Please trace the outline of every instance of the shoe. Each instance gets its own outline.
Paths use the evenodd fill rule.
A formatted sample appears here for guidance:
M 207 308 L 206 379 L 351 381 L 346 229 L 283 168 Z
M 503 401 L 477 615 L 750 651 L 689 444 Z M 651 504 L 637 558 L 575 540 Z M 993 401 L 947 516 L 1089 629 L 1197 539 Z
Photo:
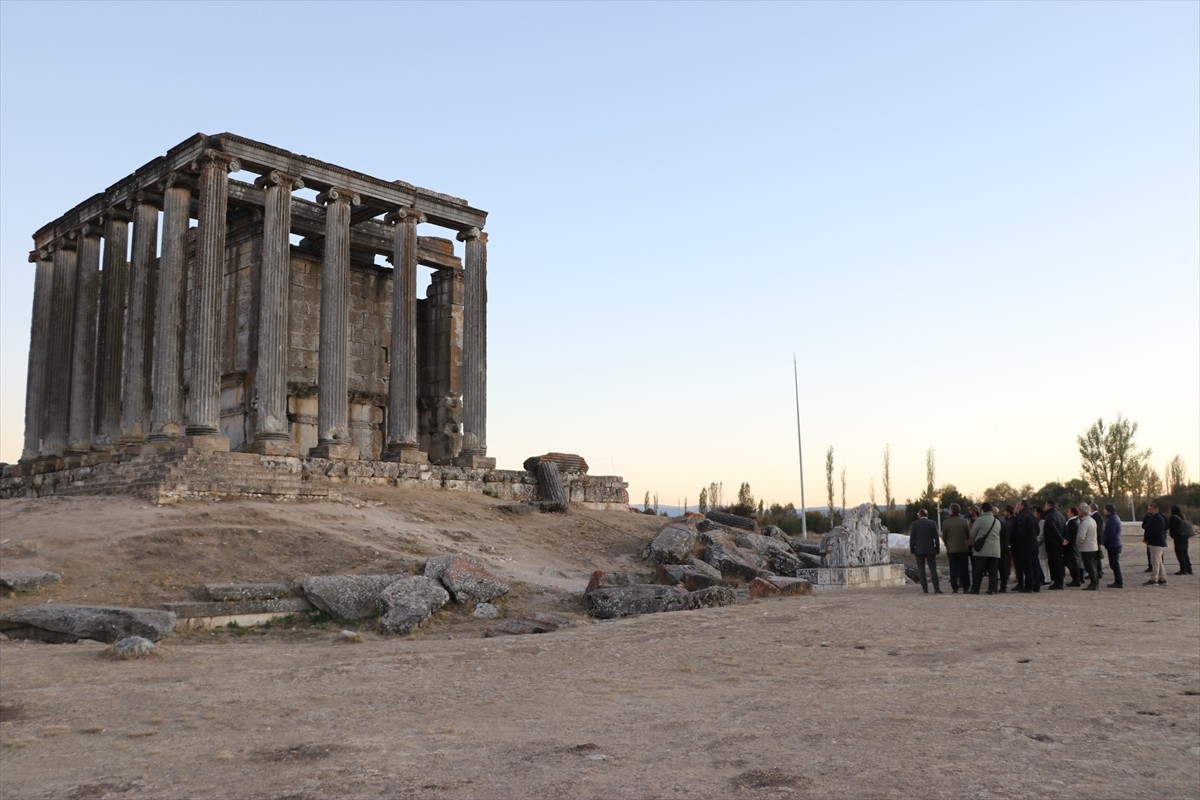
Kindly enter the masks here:
M 1062 590 L 1064 589 L 1063 585 L 1059 584 L 1053 584 L 1048 587 L 1049 590 Z
M 943 591 L 939 589 L 935 589 L 934 592 L 935 594 L 940 595 L 945 593 Z
M 1174 574 L 1178 576 L 1179 575 L 1183 575 L 1190 574 L 1185 571 L 1182 571 L 1182 570 L 1175 573 Z
M 1066 586 L 1071 587 L 1078 587 L 1083 585 L 1082 582 L 1077 581 L 1073 581 L 1070 583 L 1066 584 Z
M 1167 583 L 1166 579 L 1162 579 L 1157 581 L 1158 585 L 1166 585 Z
M 1123 588 L 1123 584 L 1121 583 L 1111 583 L 1113 584 L 1108 584 L 1108 588 L 1116 588 L 1118 589 Z
M 1155 585 L 1159 582 L 1158 581 L 1152 579 L 1147 581 L 1142 585 L 1150 586 Z
M 1084 587 L 1084 590 L 1095 591 L 1099 590 L 1098 589 L 1098 585 L 1089 585 Z
M 997 594 L 997 593 L 998 592 L 989 590 L 990 591 L 986 591 L 987 596 L 988 595 L 992 595 Z
M 1145 572 L 1153 572 L 1153 568 L 1151 567 L 1147 567 L 1145 570 Z

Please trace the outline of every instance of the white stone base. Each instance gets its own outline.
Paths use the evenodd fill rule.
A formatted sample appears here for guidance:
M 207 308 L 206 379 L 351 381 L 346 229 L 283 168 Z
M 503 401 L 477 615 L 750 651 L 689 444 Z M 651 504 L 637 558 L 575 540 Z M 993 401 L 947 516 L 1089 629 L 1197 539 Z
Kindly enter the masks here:
M 798 570 L 796 576 L 810 581 L 815 591 L 840 589 L 879 588 L 901 587 L 906 584 L 904 564 L 882 564 L 857 567 L 833 567 Z

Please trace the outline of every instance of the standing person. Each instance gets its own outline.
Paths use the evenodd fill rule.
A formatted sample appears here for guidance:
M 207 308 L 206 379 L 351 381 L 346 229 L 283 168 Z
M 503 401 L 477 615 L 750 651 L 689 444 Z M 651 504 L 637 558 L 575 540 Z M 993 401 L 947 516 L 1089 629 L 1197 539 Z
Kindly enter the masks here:
M 1065 537 L 1066 520 L 1056 507 L 1056 502 L 1052 500 L 1047 500 L 1044 505 L 1044 527 L 1043 534 L 1046 547 L 1046 557 L 1051 580 L 1050 590 L 1063 590 L 1065 574 L 1063 559 L 1064 548 L 1068 542 Z
M 1077 507 L 1069 507 L 1064 534 L 1063 557 L 1065 566 L 1072 579 L 1067 586 L 1072 587 L 1082 586 L 1082 561 L 1077 545 L 1077 538 L 1080 522 L 1080 513 Z
M 1174 549 L 1180 568 L 1176 575 L 1194 575 L 1188 550 L 1189 540 L 1194 533 L 1194 528 L 1184 515 L 1178 505 L 1172 505 L 1168 522 L 1169 533 L 1174 543 Z
M 970 534 L 969 524 L 960 514 L 960 506 L 952 503 L 950 507 L 950 516 L 942 523 L 942 533 L 949 564 L 952 593 L 957 593 L 961 589 L 965 594 L 970 588 L 970 546 L 968 542 Z
M 1104 509 L 1107 516 L 1103 533 L 1103 544 L 1108 556 L 1110 567 L 1114 577 L 1114 583 L 1108 584 L 1109 588 L 1123 588 L 1123 579 L 1119 561 L 1122 548 L 1121 531 L 1121 522 L 1114 505 L 1110 503 L 1105 505 Z
M 1105 522 L 1100 512 L 1098 504 L 1093 501 L 1088 506 L 1090 509 L 1090 515 L 1095 523 L 1098 537 L 1099 539 L 1104 528 Z M 1103 548 L 1098 547 L 1096 554 L 1096 568 L 1098 580 L 1103 578 Z
M 1083 567 L 1088 579 L 1088 585 L 1082 588 L 1088 590 L 1097 590 L 1099 585 L 1099 575 L 1097 567 L 1098 531 L 1095 522 L 1091 516 L 1087 505 L 1083 504 L 1080 508 L 1077 534 L 1075 544 L 1083 563 Z
M 932 575 L 932 580 L 935 594 L 944 594 L 940 588 L 936 557 L 940 550 L 940 544 L 936 524 L 928 518 L 927 509 L 919 509 L 917 518 L 910 531 L 910 551 L 916 558 L 919 580 L 924 593 L 928 593 L 928 583 L 926 573 L 927 566 Z
M 1038 548 L 1038 560 L 1037 565 L 1039 573 L 1038 581 L 1040 586 L 1049 586 L 1049 566 L 1047 560 L 1047 554 L 1044 535 L 1045 525 L 1045 509 L 1037 508 L 1035 512 L 1038 528 L 1037 540 Z
M 1022 499 L 1017 502 L 1011 541 L 1014 569 L 1016 573 L 1017 591 L 1024 593 L 1040 592 L 1040 579 L 1037 568 L 1038 552 L 1038 526 L 1037 521 L 1030 509 L 1027 500 Z
M 1007 592 L 1007 587 L 1013 564 L 1011 546 L 1015 512 L 1012 505 L 1006 505 L 1002 513 L 1000 539 L 1001 553 L 999 565 L 1000 583 L 999 592 L 1003 593 Z
M 984 502 L 977 517 L 971 527 L 970 535 L 973 549 L 972 562 L 973 579 L 971 593 L 975 595 L 979 594 L 984 574 L 988 577 L 987 595 L 996 594 L 997 584 L 997 573 L 1000 556 L 1000 536 L 1001 523 L 994 515 L 990 502 Z
M 1146 514 L 1142 520 L 1143 538 L 1150 551 L 1152 572 L 1150 578 L 1144 585 L 1166 585 L 1165 570 L 1163 559 L 1166 548 L 1166 539 L 1167 521 L 1159 511 L 1156 503 L 1149 503 L 1146 507 Z

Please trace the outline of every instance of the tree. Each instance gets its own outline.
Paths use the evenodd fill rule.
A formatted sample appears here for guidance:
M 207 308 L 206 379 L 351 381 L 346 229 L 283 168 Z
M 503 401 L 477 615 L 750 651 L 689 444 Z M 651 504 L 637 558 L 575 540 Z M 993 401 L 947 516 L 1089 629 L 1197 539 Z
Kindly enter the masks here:
M 846 488 L 847 484 L 846 473 L 846 468 L 844 465 L 840 471 L 840 485 L 841 491 L 840 495 L 841 501 L 841 505 L 844 514 L 846 507 Z
M 828 511 L 830 519 L 832 522 L 834 510 L 834 481 L 833 477 L 834 467 L 834 449 L 831 445 L 827 450 L 826 459 L 826 482 L 828 505 Z
M 702 488 L 700 492 L 699 501 L 699 512 L 702 514 L 706 514 L 708 510 L 708 493 L 707 488 Z
M 934 450 L 932 447 L 927 450 L 926 457 L 926 496 L 932 498 L 935 494 L 934 488 L 935 478 L 935 467 Z
M 710 484 L 708 494 L 708 501 L 710 509 L 716 510 L 722 505 L 723 483 L 714 482 Z
M 1102 495 L 1108 497 L 1116 497 L 1128 490 L 1138 490 L 1138 484 L 1146 478 L 1142 473 L 1151 454 L 1150 450 L 1138 450 L 1133 439 L 1138 427 L 1136 422 L 1123 419 L 1119 413 L 1116 421 L 1106 428 L 1102 418 L 1097 420 L 1084 434 L 1076 437 L 1080 455 L 1082 477 Z
M 655 492 L 653 500 L 654 512 L 657 516 L 659 513 L 659 496 L 657 492 Z
M 1176 492 L 1187 484 L 1187 476 L 1186 465 L 1181 456 L 1176 454 L 1167 465 L 1166 474 L 1166 478 L 1167 490 L 1172 493 Z
M 644 512 L 649 513 L 650 509 L 650 493 L 648 489 L 645 494 L 644 505 Z
M 1018 491 L 1006 482 L 1001 482 L 996 485 L 985 489 L 982 495 L 982 499 L 995 505 L 1002 506 L 1006 504 L 1013 503 L 1025 495 L 1019 495 Z
M 890 467 L 890 443 L 884 447 L 882 465 L 883 469 L 882 478 L 882 486 L 885 497 L 885 504 L 886 510 L 890 511 L 895 509 L 895 500 L 891 492 Z
M 739 487 L 738 498 L 738 505 L 754 507 L 755 501 L 749 485 L 747 482 L 743 482 Z

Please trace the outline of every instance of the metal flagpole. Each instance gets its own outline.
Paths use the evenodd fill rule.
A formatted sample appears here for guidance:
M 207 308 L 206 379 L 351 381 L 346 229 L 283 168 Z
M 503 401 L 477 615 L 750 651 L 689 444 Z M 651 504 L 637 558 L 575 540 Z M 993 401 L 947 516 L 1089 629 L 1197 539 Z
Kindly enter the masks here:
M 800 428 L 800 414 L 798 384 L 798 370 L 795 353 L 793 353 L 796 405 L 797 430 L 798 450 L 800 470 L 801 507 L 802 537 L 807 540 L 806 509 L 804 487 L 804 481 L 802 447 Z

